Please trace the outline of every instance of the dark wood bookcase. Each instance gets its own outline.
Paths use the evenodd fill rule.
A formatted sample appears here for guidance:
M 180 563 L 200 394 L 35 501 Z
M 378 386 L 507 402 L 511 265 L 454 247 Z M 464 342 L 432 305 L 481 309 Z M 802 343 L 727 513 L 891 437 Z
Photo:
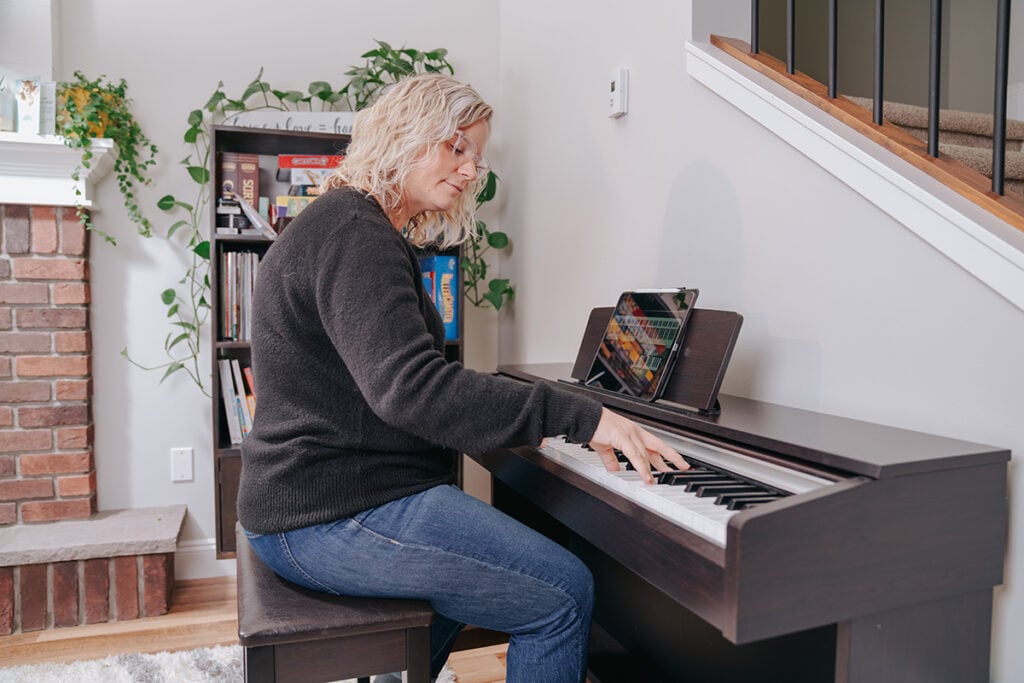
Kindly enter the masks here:
M 209 218 L 211 227 L 210 275 L 212 400 L 211 405 L 215 485 L 216 536 L 218 560 L 233 557 L 235 553 L 236 504 L 241 470 L 241 454 L 239 445 L 232 445 L 221 392 L 219 362 L 223 359 L 236 359 L 243 366 L 251 366 L 251 351 L 249 342 L 222 339 L 220 321 L 223 315 L 220 286 L 220 261 L 225 252 L 254 252 L 262 258 L 274 241 L 257 233 L 234 235 L 216 234 L 216 201 L 221 185 L 219 155 L 224 152 L 256 154 L 260 156 L 259 194 L 273 199 L 277 194 L 287 194 L 289 182 L 277 180 L 277 154 L 342 154 L 350 140 L 348 135 L 267 129 L 215 126 L 212 131 L 210 168 L 212 183 Z M 448 359 L 461 361 L 463 357 L 463 336 L 464 300 L 459 292 L 458 338 L 446 342 L 445 354 Z M 455 474 L 461 482 L 461 470 Z M 460 255 L 457 250 L 450 253 Z

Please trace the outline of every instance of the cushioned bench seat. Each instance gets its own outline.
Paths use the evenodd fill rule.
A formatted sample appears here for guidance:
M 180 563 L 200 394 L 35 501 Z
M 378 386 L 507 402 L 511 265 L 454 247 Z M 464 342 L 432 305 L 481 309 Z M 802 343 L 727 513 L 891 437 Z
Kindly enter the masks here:
M 410 600 L 370 599 L 331 595 L 307 590 L 278 577 L 255 555 L 239 526 L 236 530 L 239 640 L 244 649 L 245 680 L 249 683 L 276 682 L 316 682 L 358 677 L 365 680 L 368 675 L 406 670 L 408 683 L 429 683 L 429 627 L 434 614 L 428 603 Z

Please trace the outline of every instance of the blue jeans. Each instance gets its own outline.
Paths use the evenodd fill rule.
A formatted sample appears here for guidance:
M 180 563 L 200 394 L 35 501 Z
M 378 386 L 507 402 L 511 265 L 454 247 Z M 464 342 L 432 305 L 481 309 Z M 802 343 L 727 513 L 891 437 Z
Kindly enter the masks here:
M 579 683 L 584 680 L 593 600 L 593 578 L 584 563 L 566 549 L 453 486 L 439 486 L 360 513 L 353 517 L 282 533 L 263 535 L 247 534 L 254 550 L 278 575 L 312 590 L 356 596 L 404 598 L 428 601 L 437 614 L 431 628 L 432 676 L 438 675 L 464 623 L 510 634 L 505 679 L 510 683 L 531 681 L 541 683 Z

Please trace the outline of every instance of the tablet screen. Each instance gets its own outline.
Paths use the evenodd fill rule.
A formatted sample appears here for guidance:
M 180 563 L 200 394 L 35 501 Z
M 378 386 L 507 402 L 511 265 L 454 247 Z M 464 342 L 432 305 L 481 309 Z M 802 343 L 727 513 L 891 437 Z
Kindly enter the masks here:
M 669 378 L 685 325 L 699 290 L 678 288 L 667 290 L 638 290 L 625 292 L 621 295 L 608 324 L 585 383 L 591 386 L 648 400 L 658 399 Z

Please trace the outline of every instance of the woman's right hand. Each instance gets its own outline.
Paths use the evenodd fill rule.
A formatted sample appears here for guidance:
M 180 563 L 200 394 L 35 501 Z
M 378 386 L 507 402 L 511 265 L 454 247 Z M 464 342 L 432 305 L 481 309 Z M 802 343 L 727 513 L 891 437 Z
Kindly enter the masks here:
M 646 484 L 653 483 L 652 469 L 657 471 L 686 470 L 690 467 L 683 457 L 660 439 L 637 423 L 607 409 L 602 407 L 601 419 L 589 444 L 601 458 L 607 471 L 616 471 L 621 468 L 614 450 L 622 451 Z

